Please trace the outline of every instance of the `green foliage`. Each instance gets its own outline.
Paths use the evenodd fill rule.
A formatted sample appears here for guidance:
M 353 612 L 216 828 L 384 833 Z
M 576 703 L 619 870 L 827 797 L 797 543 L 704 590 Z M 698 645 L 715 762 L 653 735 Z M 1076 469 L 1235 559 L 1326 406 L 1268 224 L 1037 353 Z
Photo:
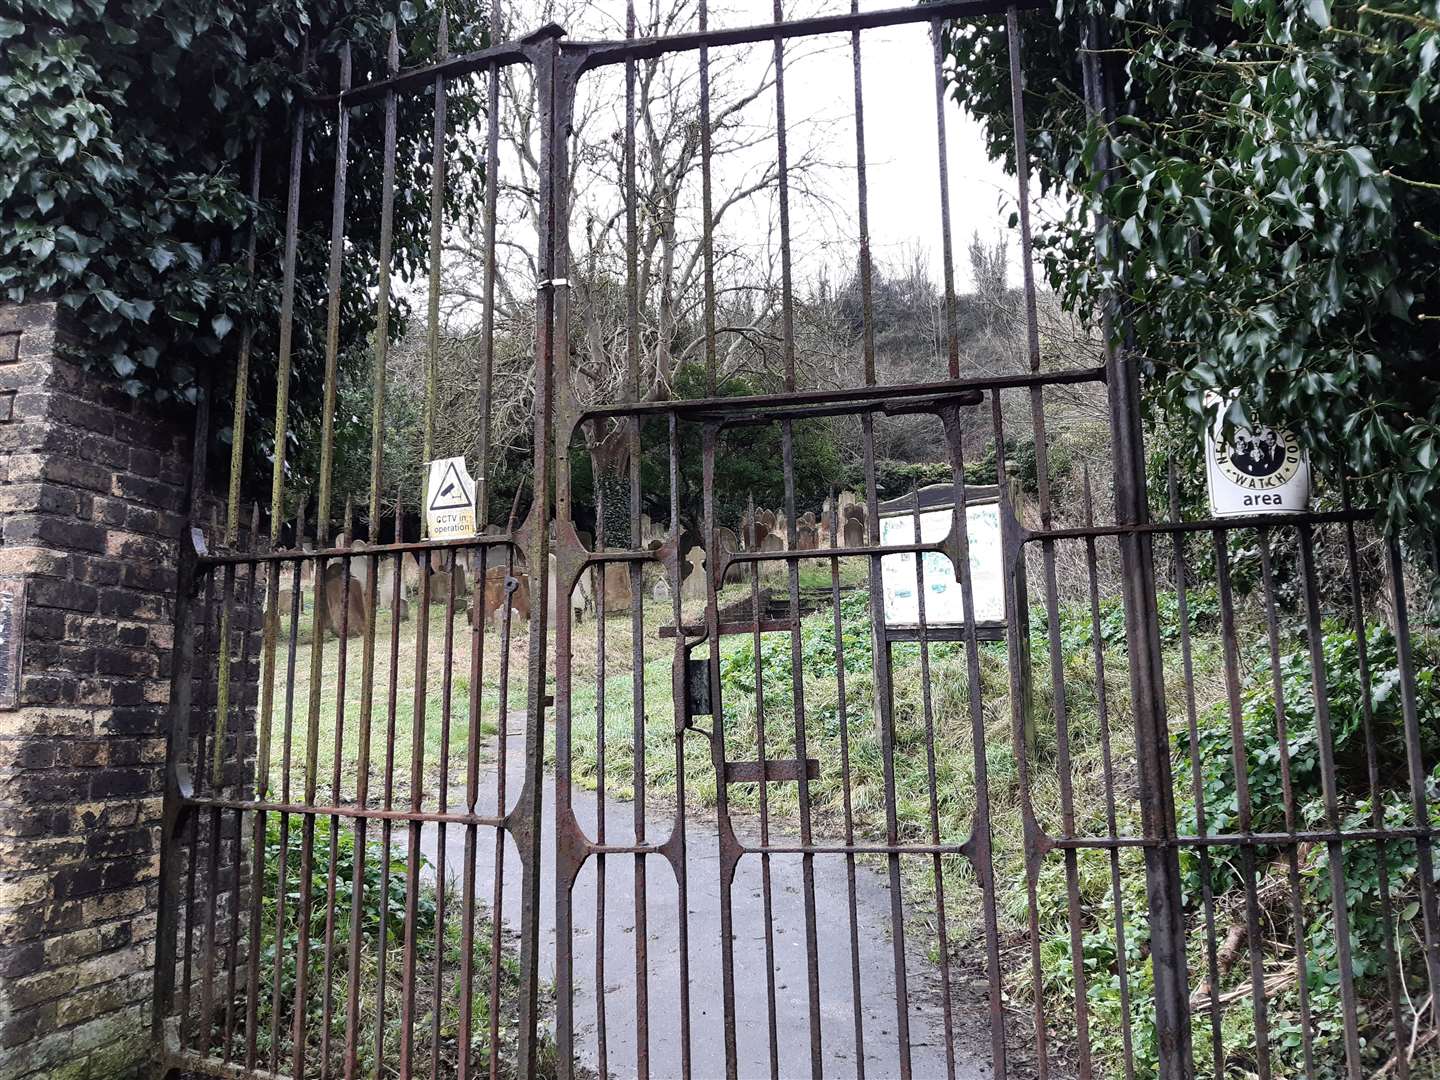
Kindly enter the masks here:
M 1281 698 L 1276 698 L 1268 649 L 1258 655 L 1239 709 L 1254 831 L 1272 832 L 1285 830 L 1282 765 L 1287 760 L 1300 827 L 1325 827 L 1321 761 L 1324 747 L 1308 647 L 1298 645 L 1279 659 Z M 1360 677 L 1359 643 L 1352 627 L 1331 625 L 1322 636 L 1323 662 L 1331 738 L 1329 743 L 1341 797 L 1368 791 L 1365 721 L 1366 698 Z M 1366 629 L 1365 648 L 1370 678 L 1368 704 L 1379 775 L 1387 786 L 1404 784 L 1406 758 L 1400 673 L 1393 634 L 1377 624 Z M 1236 831 L 1239 805 L 1235 781 L 1231 719 L 1223 703 L 1200 719 L 1198 753 L 1207 832 Z M 1416 672 L 1416 695 L 1424 760 L 1431 760 L 1440 747 L 1440 685 L 1434 664 L 1421 661 Z M 1177 787 L 1189 791 L 1191 768 L 1186 733 L 1176 734 Z M 1278 722 L 1282 711 L 1289 758 L 1282 752 Z M 1192 831 L 1196 821 L 1193 805 L 1183 827 Z
M 918 488 L 953 482 L 954 474 L 951 464 L 945 461 L 928 461 L 912 462 L 881 458 L 875 462 L 877 497 L 884 500 L 907 495 Z M 1037 457 L 1033 438 L 1007 438 L 1005 442 L 1007 464 L 1016 467 L 1022 490 L 1032 493 L 1038 492 L 1038 474 Z M 997 456 L 993 441 L 986 445 L 982 454 L 973 461 L 966 460 L 964 470 L 965 482 L 970 485 L 992 485 L 997 483 Z M 1050 447 L 1050 477 L 1052 484 L 1063 482 L 1071 476 L 1069 448 L 1061 441 Z M 867 487 L 863 462 L 854 462 L 844 470 L 842 488 L 862 493 Z
M 333 92 L 341 43 L 353 43 L 355 84 L 383 76 L 388 32 L 398 22 L 407 64 L 421 63 L 434 54 L 439 4 L 376 0 L 311 0 L 305 3 L 191 3 L 184 0 L 0 0 L 0 247 L 0 297 L 13 302 L 56 297 L 79 335 L 79 359 L 112 375 L 131 395 L 193 400 L 202 367 L 217 369 L 218 425 L 228 415 L 229 371 L 247 321 L 256 332 L 251 383 L 252 433 L 268 421 L 274 394 L 281 247 L 294 103 L 307 94 Z M 302 159 L 292 416 L 314 414 L 322 387 L 325 281 L 335 144 L 333 110 L 310 110 Z M 362 356 L 377 319 L 371 293 L 378 271 L 382 110 L 372 106 L 352 111 L 345 263 L 340 317 L 342 357 Z M 405 95 L 398 111 L 394 265 L 403 272 L 418 267 L 428 243 L 431 109 L 421 95 Z M 479 204 L 481 174 L 471 139 L 459 137 L 479 112 L 478 96 L 460 86 L 450 95 L 449 214 L 464 217 Z M 450 6 L 452 49 L 481 45 L 482 11 L 474 2 Z M 252 282 L 244 265 L 250 227 L 258 233 L 258 269 Z M 259 205 L 248 196 L 255 148 L 263 151 Z M 399 332 L 405 311 L 398 301 L 391 330 Z
M 302 935 L 308 939 L 306 1025 L 311 1061 L 319 1058 L 324 1026 L 325 948 L 328 921 L 336 948 L 329 974 L 333 990 L 330 1041 L 332 1053 L 344 1045 L 348 953 L 354 897 L 355 838 L 348 826 L 334 832 L 323 818 L 315 824 L 307 906 L 302 912 L 302 828 L 294 818 L 286 834 L 277 815 L 267 818 L 260 956 L 263 976 L 271 978 L 279 963 L 279 1030 L 282 1061 L 288 1052 L 298 981 L 298 956 Z M 360 1004 L 362 1021 L 373 1033 L 376 995 L 379 989 L 378 944 L 383 923 L 390 970 L 384 1024 L 386 1045 L 392 1050 L 398 1043 L 402 1017 L 398 975 L 404 968 L 403 945 L 413 930 L 417 982 L 415 1032 L 428 1051 L 436 953 L 440 952 L 444 964 L 441 1024 L 441 1061 L 454 1062 L 458 1053 L 459 1004 L 455 976 L 460 967 L 461 907 L 452 897 L 440 928 L 440 901 L 429 862 L 422 855 L 414 901 L 414 925 L 407 928 L 408 875 L 404 838 L 393 838 L 387 863 L 383 843 L 373 838 L 366 842 L 359 910 L 361 947 Z M 478 919 L 473 945 L 475 977 L 472 995 L 472 1052 L 482 1060 L 488 1053 L 490 968 L 493 960 L 488 929 Z M 499 962 L 503 1001 L 513 1002 L 519 982 L 516 958 L 503 952 Z M 270 1052 L 271 997 L 262 993 L 256 1039 L 263 1056 Z M 374 1038 L 357 1040 L 361 1071 L 368 1075 L 376 1068 Z M 501 1019 L 502 1040 L 513 1046 L 516 1019 L 510 1007 Z M 328 895 L 332 855 L 334 864 L 334 900 Z M 277 897 L 284 895 L 284 919 L 277 937 L 280 912 Z
M 868 674 L 872 667 L 872 627 L 867 593 L 861 591 L 851 591 L 842 595 L 840 603 L 841 625 L 840 643 L 843 650 L 844 669 L 847 675 Z M 801 643 L 803 670 L 808 677 L 834 678 L 836 671 L 836 636 L 833 619 L 806 619 L 802 622 Z M 756 658 L 753 637 L 746 636 L 735 648 L 722 654 L 720 665 L 722 699 L 730 702 L 751 700 L 755 692 Z M 772 692 L 787 705 L 790 699 L 791 645 L 789 634 L 772 633 L 761 636 L 760 659 L 761 676 L 768 695 Z
M 1240 708 L 1253 831 L 1286 831 L 1282 763 L 1288 762 L 1298 829 L 1329 829 L 1322 773 L 1323 744 L 1307 645 L 1299 642 L 1279 659 L 1280 696 L 1277 701 L 1268 650 L 1258 655 Z M 1352 971 L 1362 1002 L 1384 993 L 1386 940 L 1398 950 L 1403 972 L 1418 969 L 1418 863 L 1413 843 L 1390 843 L 1383 850 L 1385 879 L 1397 927 L 1386 933 L 1381 896 L 1381 848 L 1374 844 L 1352 844 L 1345 847 L 1346 918 L 1352 947 Z M 1340 826 L 1348 832 L 1374 826 L 1365 727 L 1366 698 L 1359 672 L 1359 643 L 1352 627 L 1329 625 L 1321 641 Z M 1313 1044 L 1319 1058 L 1343 1059 L 1338 940 L 1326 844 L 1302 846 L 1298 866 Z M 1369 705 L 1382 816 L 1388 829 L 1412 825 L 1399 667 L 1393 635 L 1380 625 L 1365 629 L 1365 650 L 1370 676 Z M 1240 801 L 1235 779 L 1231 719 L 1223 701 L 1200 718 L 1197 756 L 1207 832 L 1237 832 Z M 1241 860 L 1211 859 L 1207 869 L 1192 849 L 1182 851 L 1182 870 L 1190 907 L 1198 909 L 1206 872 L 1221 910 L 1241 904 L 1246 887 Z M 1433 762 L 1440 747 L 1440 686 L 1435 673 L 1435 642 L 1417 639 L 1416 699 L 1423 761 Z M 1187 794 L 1180 806 L 1182 832 L 1197 831 L 1196 805 L 1189 797 L 1195 772 L 1185 731 L 1175 735 L 1176 790 Z M 1292 1071 L 1299 1066 L 1302 1045 L 1297 1025 L 1282 1019 L 1272 1048 L 1278 1060 Z M 1361 1025 L 1388 1023 L 1383 1006 L 1365 1004 Z M 1422 797 L 1435 816 L 1438 773 L 1431 773 Z M 1284 856 L 1272 847 L 1255 848 L 1262 878 L 1267 864 Z M 1295 1016 L 1299 1001 L 1289 991 L 1278 1010 Z M 1287 741 L 1282 748 L 1277 721 L 1283 709 Z M 1370 1070 L 1384 1063 L 1382 1058 L 1367 1062 Z M 1205 1037 L 1197 1027 L 1197 1049 Z
M 1094 621 L 1088 604 L 1059 604 L 1057 621 L 1059 626 L 1061 647 L 1066 654 L 1093 649 Z M 1108 649 L 1124 648 L 1126 637 L 1125 611 L 1121 597 L 1111 595 L 1099 599 L 1099 628 L 1102 647 Z M 1215 628 L 1219 617 L 1219 600 L 1215 589 L 1187 589 L 1185 609 L 1191 634 Z M 1173 589 L 1157 592 L 1156 600 L 1161 640 L 1166 647 L 1179 643 L 1181 634 L 1179 595 Z M 1033 605 L 1030 614 L 1032 649 L 1045 648 L 1049 629 L 1047 609 L 1042 605 Z
M 1093 4 L 1064 0 L 1054 9 L 1022 15 L 1029 163 L 1042 188 L 1065 193 L 1066 215 L 1038 226 L 1037 245 L 1051 283 L 1072 312 L 1088 318 L 1112 292 L 1119 299 L 1133 346 L 1145 362 L 1146 399 L 1163 424 L 1187 422 L 1197 436 L 1205 391 L 1240 390 L 1250 411 L 1232 405 L 1227 422 L 1286 424 L 1299 432 L 1320 468 L 1343 467 L 1383 506 L 1389 527 L 1428 542 L 1440 532 L 1440 383 L 1432 360 L 1438 342 L 1433 313 L 1440 294 L 1440 81 L 1440 5 L 1311 0 L 1239 0 L 1223 7 L 1166 0 Z M 999 22 L 952 25 L 947 35 L 953 93 L 984 123 L 991 152 L 1014 162 L 1006 31 Z M 1083 104 L 1084 23 L 1093 10 L 1109 34 L 1104 58 L 1117 118 L 1107 134 L 1091 123 Z

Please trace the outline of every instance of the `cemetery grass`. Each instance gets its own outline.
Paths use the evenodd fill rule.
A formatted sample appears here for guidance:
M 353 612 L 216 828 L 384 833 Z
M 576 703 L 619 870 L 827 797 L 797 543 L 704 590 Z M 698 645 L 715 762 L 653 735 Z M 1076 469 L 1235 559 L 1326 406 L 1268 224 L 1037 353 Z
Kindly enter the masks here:
M 447 649 L 445 604 L 432 604 L 428 615 L 424 705 L 417 713 L 418 603 L 411 598 L 410 617 L 395 627 L 389 609 L 377 612 L 371 679 L 369 804 L 382 805 L 386 795 L 387 754 L 392 756 L 390 799 L 395 806 L 410 806 L 412 774 L 418 748 L 424 810 L 438 807 L 441 774 L 447 775 L 447 802 L 452 810 L 463 804 L 470 724 L 473 642 L 466 605 L 458 600 Z M 321 801 L 333 793 L 338 755 L 339 797 L 353 801 L 358 789 L 365 695 L 363 636 L 343 640 L 328 632 L 321 639 L 315 731 L 316 783 Z M 293 644 L 293 687 L 288 677 L 291 653 L 289 613 L 281 620 L 276 657 L 269 779 L 273 794 L 303 792 L 308 758 L 314 650 L 309 596 Z M 599 642 L 593 609 L 576 622 L 572 635 L 571 662 L 573 725 L 578 740 L 595 730 L 595 711 L 603 699 L 609 727 L 630 716 L 632 693 L 632 619 L 628 608 L 605 618 L 606 693 L 598 693 Z M 645 662 L 642 666 L 647 716 L 667 718 L 649 725 L 652 739 L 673 727 L 670 680 L 673 640 L 659 638 L 659 628 L 673 623 L 672 602 L 649 598 L 660 568 L 647 566 L 643 581 L 642 634 Z M 498 623 L 484 628 L 481 678 L 475 702 L 478 708 L 478 757 L 483 765 L 492 759 L 501 716 L 502 628 Z M 507 696 L 512 732 L 526 709 L 529 622 L 516 619 L 509 633 Z M 829 569 L 802 565 L 801 588 L 829 586 Z M 549 633 L 546 694 L 555 694 L 554 631 Z M 750 586 L 732 584 L 721 590 L 722 605 L 749 597 Z M 684 601 L 685 623 L 703 622 L 702 604 Z M 611 792 L 627 799 L 635 794 L 625 772 Z M 578 749 L 576 767 L 582 779 L 591 774 L 590 760 Z M 480 790 L 478 809 L 493 809 L 493 792 Z M 862 574 L 849 567 L 844 580 L 853 585 Z M 345 674 L 343 703 L 339 693 L 342 662 Z M 446 672 L 450 677 L 449 709 L 446 713 Z M 766 584 L 783 588 L 783 574 Z M 553 715 L 546 718 L 553 737 Z
M 255 1039 L 261 1062 L 288 1062 L 294 1050 L 291 1022 L 297 1002 L 299 942 L 303 934 L 311 939 L 307 963 L 306 1044 L 310 1065 L 326 1075 L 341 1075 L 347 1032 L 349 956 L 357 841 L 352 829 L 316 826 L 308 909 L 299 910 L 299 883 L 303 870 L 298 828 L 293 826 L 285 843 L 278 814 L 268 819 L 264 853 L 265 895 L 259 952 L 263 987 L 279 986 L 278 1002 L 270 991 L 260 995 Z M 443 1073 L 454 1074 L 461 1055 L 463 908 L 453 885 L 442 894 L 427 867 L 415 894 L 413 935 L 409 926 L 408 879 L 403 843 L 394 845 L 387 865 L 381 842 L 372 835 L 365 843 L 360 901 L 357 1052 L 360 1075 L 380 1075 L 378 1048 L 392 1061 L 404 1029 L 405 941 L 413 936 L 415 1003 L 412 1031 L 417 1061 L 437 1060 Z M 492 971 L 499 990 L 496 1053 L 499 1076 L 513 1077 L 521 984 L 517 942 L 509 931 L 501 935 L 499 955 L 493 949 L 491 918 L 481 905 L 475 917 L 471 957 L 474 968 L 470 997 L 470 1058 L 473 1069 L 486 1070 L 490 1056 Z M 537 1073 L 542 1080 L 559 1073 L 554 1044 L 547 1030 L 542 1035 Z M 380 943 L 382 926 L 385 934 L 386 992 L 381 1011 Z M 286 869 L 286 908 L 282 925 L 277 904 L 282 862 Z M 547 1015 L 553 1006 L 553 988 L 547 983 L 541 987 L 541 1008 Z M 327 962 L 323 946 L 327 939 L 335 943 L 334 956 Z M 329 875 L 334 868 L 334 904 L 330 903 Z M 237 1033 L 236 1047 L 244 1044 L 243 1032 Z
M 463 808 L 465 770 L 469 744 L 472 678 L 472 641 L 466 611 L 458 603 L 447 649 L 445 605 L 432 605 L 428 614 L 424 698 L 417 696 L 419 646 L 418 604 L 411 602 L 411 617 L 395 627 L 389 609 L 377 612 L 370 691 L 369 805 L 378 806 L 386 802 L 388 758 L 389 798 L 396 807 L 412 804 L 411 778 L 419 752 L 422 808 L 437 808 L 442 771 L 448 776 L 448 808 Z M 364 637 L 341 638 L 327 632 L 320 643 L 320 675 L 313 703 L 316 713 L 315 761 L 321 801 L 331 795 L 338 769 L 340 800 L 356 799 L 361 768 L 361 745 L 365 714 Z M 282 620 L 272 715 L 271 787 L 277 793 L 284 788 L 288 763 L 290 791 L 303 791 L 309 743 L 314 645 L 308 611 L 296 635 L 293 691 L 288 688 L 289 620 Z M 501 633 L 487 626 L 484 638 L 482 676 L 476 698 L 481 759 L 500 729 Z M 526 624 L 518 621 L 510 634 L 508 694 L 511 710 L 524 708 L 528 636 Z M 340 695 L 342 660 L 345 674 L 343 701 Z M 485 792 L 480 792 L 480 810 L 486 809 Z
M 720 656 L 727 760 L 754 760 L 761 723 L 768 758 L 794 757 L 795 687 L 805 696 L 807 755 L 820 760 L 820 778 L 810 784 L 813 829 L 823 841 L 844 838 L 848 820 L 858 841 L 885 836 L 884 760 L 875 724 L 867 591 L 853 574 L 844 580 L 838 663 L 834 616 L 827 608 L 802 619 L 797 643 L 785 632 L 722 638 Z M 638 745 L 647 799 L 662 810 L 676 801 L 677 755 L 671 680 L 675 643 L 658 635 L 674 618 L 670 601 L 644 600 L 644 656 L 637 670 L 632 654 L 629 610 L 604 620 L 605 679 L 599 682 L 598 622 L 589 616 L 577 625 L 572 644 L 572 771 L 578 785 L 599 784 L 601 722 L 605 731 L 604 783 L 612 797 L 634 797 Z M 977 741 L 963 647 L 939 642 L 930 646 L 927 672 L 918 645 L 896 645 L 894 652 L 894 784 L 897 827 L 902 843 L 968 840 L 974 807 Z M 1077 835 L 1105 835 L 1112 812 L 1119 835 L 1140 831 L 1123 611 L 1105 599 L 1100 630 L 1105 708 L 1100 708 L 1089 604 L 1062 604 L 1057 656 L 1064 678 L 1072 807 Z M 1133 1000 L 1125 1010 L 1117 988 L 1111 854 L 1079 851 L 1072 862 L 1087 966 L 1098 964 L 1087 987 L 1096 1062 L 1119 1071 L 1121 1032 L 1130 1024 L 1140 1076 L 1152 1074 L 1143 862 L 1137 849 L 1116 852 Z M 1000 934 L 1007 1003 L 1025 1015 L 1032 991 L 1022 809 L 1004 643 L 979 648 L 979 747 L 987 765 Z M 1190 798 L 1181 755 L 1191 692 L 1203 737 L 1228 727 L 1216 599 L 1199 590 L 1190 597 L 1193 650 L 1188 678 L 1177 636 L 1174 593 L 1160 595 L 1168 710 L 1175 747 L 1177 803 Z M 908 908 L 906 935 L 937 959 L 942 948 L 934 899 L 938 876 L 947 912 L 945 947 L 952 958 L 983 956 L 981 895 L 971 867 L 962 857 L 902 857 Z M 470 698 L 469 636 L 463 613 L 455 618 L 449 754 L 443 752 L 444 608 L 429 612 L 430 660 L 420 739 L 423 807 L 434 808 L 442 760 L 449 757 L 449 806 L 460 803 Z M 1034 885 L 1043 991 L 1054 1048 L 1063 1055 L 1074 1038 L 1067 865 L 1057 853 L 1042 859 Z M 1031 802 L 1039 825 L 1049 836 L 1063 834 L 1062 779 L 1051 649 L 1042 612 L 1035 611 L 1031 639 L 1036 736 L 1031 772 Z M 326 793 L 338 745 L 344 796 L 355 789 L 359 689 L 358 638 L 349 642 L 344 732 L 334 737 L 339 645 L 331 636 L 324 642 L 317 749 L 320 790 Z M 393 802 L 407 806 L 415 729 L 414 680 L 416 621 L 399 627 Z M 1221 1016 L 1226 1068 L 1253 1060 L 1256 1037 L 1243 957 L 1226 976 L 1224 990 L 1239 995 Z M 680 742 L 688 811 L 713 809 L 717 792 L 706 735 L 686 730 Z M 388 692 L 389 624 L 384 613 L 377 631 L 376 712 L 370 799 L 376 806 L 382 791 Z M 1277 1076 L 1295 1074 L 1295 986 L 1290 983 L 1269 1001 Z M 498 724 L 497 634 L 487 630 L 485 671 L 479 689 L 481 740 L 492 747 Z M 1289 920 L 1283 904 L 1270 911 L 1264 951 L 1267 979 L 1294 971 Z M 291 763 L 303 762 L 309 652 L 304 632 L 297 655 Z M 795 784 L 769 784 L 767 810 L 775 833 L 799 834 Z M 510 653 L 510 711 L 523 711 L 528 626 L 515 628 Z M 1264 656 L 1263 617 L 1243 606 L 1237 613 L 1245 669 Z M 753 818 L 761 808 L 756 784 L 731 786 L 731 809 Z M 1321 1034 L 1333 1052 L 1338 1013 L 1314 1011 L 1336 991 L 1312 987 L 1312 1015 L 1327 1018 Z M 1208 1013 L 1195 1009 L 1195 1047 L 1202 1071 L 1211 1051 Z M 1194 984 L 1206 966 L 1203 928 L 1195 922 L 1189 961 Z M 1223 939 L 1237 907 L 1233 881 L 1215 920 Z M 1367 1033 L 1380 1035 L 1372 980 L 1362 1022 Z M 1223 769 L 1205 783 L 1220 786 L 1209 806 L 1234 797 Z M 1311 852 L 1301 869 L 1306 881 L 1324 879 L 1322 862 Z M 283 680 L 277 688 L 275 778 L 278 785 Z M 824 566 L 801 582 L 807 588 L 829 583 Z M 722 603 L 748 595 L 747 586 L 727 586 Z M 1306 911 L 1323 931 L 1324 901 Z M 687 600 L 684 622 L 699 621 L 699 605 Z M 643 699 L 643 725 L 633 722 L 636 690 Z M 1419 647 L 1432 663 L 1440 649 L 1432 639 Z M 1217 855 L 1215 872 L 1233 875 L 1234 867 Z M 1264 730 L 1264 716 L 1247 722 L 1247 733 Z M 801 652 L 798 681 L 791 657 L 795 643 Z M 1229 757 L 1218 743 L 1208 751 L 1216 761 Z M 850 781 L 843 782 L 842 734 Z M 553 764 L 552 716 L 546 730 Z

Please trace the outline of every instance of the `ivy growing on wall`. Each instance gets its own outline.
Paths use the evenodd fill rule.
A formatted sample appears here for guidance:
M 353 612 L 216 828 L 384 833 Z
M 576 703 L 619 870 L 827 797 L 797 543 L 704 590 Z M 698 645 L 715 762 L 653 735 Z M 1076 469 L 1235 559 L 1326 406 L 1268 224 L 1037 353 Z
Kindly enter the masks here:
M 384 76 L 389 32 L 397 30 L 405 67 L 428 61 L 436 51 L 440 1 L 354 0 L 0 0 L 0 301 L 57 298 L 78 335 L 77 357 L 136 396 L 193 402 L 205 367 L 216 370 L 217 424 L 229 415 L 230 382 L 241 327 L 250 319 L 255 335 L 249 397 L 258 454 L 267 452 L 274 391 L 284 214 L 295 106 L 308 95 L 335 92 L 341 44 L 352 44 L 356 85 Z M 311 107 L 302 157 L 292 422 L 314 415 L 322 392 L 324 310 L 336 110 Z M 382 107 L 378 102 L 352 111 L 341 342 L 342 357 L 362 357 L 375 324 L 373 290 L 378 274 Z M 393 265 L 397 273 L 412 271 L 424 260 L 428 241 L 432 109 L 427 94 L 400 97 Z M 478 209 L 483 179 L 473 140 L 462 137 L 482 107 L 474 84 L 457 83 L 449 95 L 447 217 L 462 222 Z M 449 4 L 450 46 L 457 51 L 482 45 L 484 16 L 477 0 Z M 257 229 L 258 267 L 253 282 L 245 270 L 246 243 L 251 227 Z M 262 160 L 258 203 L 249 196 L 256 147 Z M 397 298 L 391 330 L 402 331 L 406 309 Z

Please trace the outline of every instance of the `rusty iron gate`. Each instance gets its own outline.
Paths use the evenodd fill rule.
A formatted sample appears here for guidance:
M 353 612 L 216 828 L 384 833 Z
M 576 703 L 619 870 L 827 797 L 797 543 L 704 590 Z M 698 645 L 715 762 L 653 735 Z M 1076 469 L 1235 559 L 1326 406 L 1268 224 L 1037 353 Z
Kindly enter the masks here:
M 335 139 L 324 421 L 316 501 L 292 509 L 284 453 L 276 455 L 269 514 L 239 510 L 251 332 L 241 344 L 228 507 L 211 521 L 195 496 L 177 607 L 154 1030 L 172 1072 L 232 1076 L 1152 1076 L 1359 1076 L 1393 1053 L 1401 1076 L 1440 986 L 1428 772 L 1400 553 L 1336 487 L 1324 509 L 1283 519 L 1186 517 L 1176 470 L 1153 518 L 1135 358 L 1105 345 L 1098 366 L 1059 370 L 1043 361 L 1031 256 L 1020 7 L 980 0 L 812 17 L 714 29 L 700 0 L 695 31 L 644 38 L 631 7 L 623 41 L 573 41 L 556 25 L 510 41 L 497 4 L 486 49 L 405 70 L 392 35 L 389 78 L 354 88 L 345 56 L 337 94 L 295 107 L 283 258 L 276 445 L 286 446 L 300 190 L 306 138 Z M 529 68 L 539 117 L 532 492 L 500 528 L 466 540 L 406 539 L 405 497 L 382 472 L 397 105 L 407 94 L 434 103 L 429 327 L 432 362 L 439 333 L 447 92 L 461 78 L 484 84 L 486 162 L 498 162 L 502 69 Z M 935 128 L 944 286 L 939 370 L 924 382 L 882 382 L 872 306 L 864 111 L 867 34 L 909 24 L 928 34 Z M 1004 20 L 1012 80 L 1024 333 L 1013 371 L 964 375 L 957 321 L 941 26 L 980 18 Z M 801 386 L 793 312 L 785 91 L 787 49 L 826 36 L 850 51 L 854 171 L 863 379 L 838 389 Z M 709 66 L 720 50 L 768 47 L 774 75 L 783 369 L 771 394 L 718 397 Z M 705 397 L 646 401 L 638 388 L 635 87 L 638 65 L 665 55 L 697 64 L 703 213 Z M 581 83 L 610 66 L 623 70 L 627 105 L 618 193 L 628 245 L 627 390 L 618 401 L 581 402 L 572 374 L 571 129 Z M 357 551 L 352 508 L 339 521 L 332 475 L 351 111 L 383 109 L 381 248 L 367 545 Z M 915 564 L 916 618 L 886 617 L 876 425 L 896 416 L 923 417 L 949 465 L 949 529 L 925 540 L 917 494 L 904 541 L 884 546 Z M 796 484 L 796 433 L 819 422 L 850 425 L 865 478 L 856 512 L 831 498 L 803 544 Z M 753 501 L 740 528 L 721 520 L 715 472 L 728 449 L 773 431 L 789 540 L 765 544 Z M 584 535 L 571 451 L 587 432 L 621 432 L 630 449 L 618 516 L 595 485 L 595 536 Z M 477 512 L 493 516 L 489 410 L 499 222 L 495 182 L 486 192 Z M 1308 666 L 1318 811 L 1292 790 L 1281 653 L 1296 641 Z M 1337 625 L 1357 643 L 1363 731 L 1341 761 L 1327 703 L 1327 636 Z M 973 591 L 969 502 L 999 507 L 1004 619 L 983 616 Z M 1378 595 L 1390 607 L 1395 745 L 1382 747 L 1364 617 Z M 1046 433 L 1081 416 L 1099 431 L 1104 496 L 1076 469 L 1060 480 Z M 1301 894 L 1319 874 L 1339 993 L 1316 998 Z M 1247 749 L 1262 720 L 1278 727 L 1281 816 L 1251 798 Z M 964 618 L 944 626 L 926 622 L 924 562 L 937 556 L 956 570 Z M 1353 963 L 1351 925 L 1359 917 L 1383 922 L 1379 980 Z M 1207 767 L 1231 767 L 1236 801 L 1222 820 L 1205 810 Z M 1273 714 L 1252 714 L 1244 667 L 1256 662 L 1281 699 Z M 1090 108 L 1104 116 L 1107 74 L 1098 49 L 1084 58 Z M 566 599 L 583 580 L 596 582 L 597 617 L 580 621 Z M 209 399 L 198 408 L 194 488 L 205 484 Z M 699 513 L 687 521 L 680 475 L 700 455 Z M 1260 577 L 1243 592 L 1234 583 L 1237 542 L 1259 559 Z M 1266 958 L 1261 938 L 1268 923 L 1287 927 L 1290 959 Z M 645 599 L 657 579 L 667 582 L 665 626 L 645 622 Z M 641 477 L 642 433 L 662 449 L 667 476 Z M 1208 703 L 1194 673 L 1209 651 L 1222 691 Z M 994 490 L 967 484 L 967 463 L 989 454 Z M 1353 769 L 1369 798 L 1358 815 L 1339 793 Z M 660 502 L 669 514 L 647 546 L 640 509 Z M 1378 892 L 1364 892 L 1346 873 L 1378 859 Z M 645 673 L 654 658 L 669 657 L 668 702 Z M 705 571 L 687 584 L 687 545 L 703 551 Z M 1241 1027 L 1250 1049 L 1237 1060 L 1226 1025 Z M 668 772 L 665 798 L 647 798 L 653 771 Z M 736 700 L 736 656 L 754 685 Z M 818 654 L 806 626 L 833 628 Z M 859 610 L 863 641 L 841 625 Z

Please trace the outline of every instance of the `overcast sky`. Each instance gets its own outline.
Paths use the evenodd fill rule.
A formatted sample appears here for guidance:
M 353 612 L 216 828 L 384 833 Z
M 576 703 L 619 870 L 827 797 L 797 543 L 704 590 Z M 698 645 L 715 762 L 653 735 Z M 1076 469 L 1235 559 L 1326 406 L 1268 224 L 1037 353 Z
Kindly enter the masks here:
M 870 229 L 876 260 L 900 263 L 917 247 L 927 258 L 938 281 L 941 263 L 940 187 L 933 57 L 928 25 L 920 24 L 863 31 L 862 36 Z M 797 280 L 812 278 L 821 269 L 855 265 L 856 207 L 854 109 L 850 36 L 840 33 L 787 45 L 786 106 L 791 160 L 798 160 L 808 148 L 830 164 L 818 182 L 831 204 L 822 210 L 799 195 L 791 200 Z M 1015 204 L 1015 180 L 986 156 L 980 125 L 951 100 L 946 103 L 951 218 L 958 289 L 968 289 L 969 269 L 964 250 L 973 231 L 992 241 L 1003 233 L 1010 237 L 1012 280 L 1018 279 L 1018 241 L 1005 226 Z M 597 0 L 570 28 L 574 38 L 623 37 L 624 0 Z M 709 15 L 711 27 L 756 25 L 774 20 L 771 0 L 716 0 Z M 715 52 L 711 64 L 740 63 L 733 76 L 738 85 L 759 76 L 773 54 L 769 43 Z M 586 76 L 578 108 L 618 109 L 619 70 Z M 717 164 L 716 191 L 774 160 L 774 143 L 769 141 L 743 160 Z M 753 204 L 748 214 L 734 216 L 728 228 L 762 243 L 773 227 L 774 206 Z M 848 12 L 848 0 L 806 0 L 787 9 L 788 17 Z M 771 93 L 747 110 L 749 123 L 773 126 L 775 102 Z M 617 122 L 591 124 L 587 138 L 606 137 Z M 866 0 L 864 10 L 895 6 L 893 0 Z M 676 57 L 676 64 L 698 65 L 697 57 Z

